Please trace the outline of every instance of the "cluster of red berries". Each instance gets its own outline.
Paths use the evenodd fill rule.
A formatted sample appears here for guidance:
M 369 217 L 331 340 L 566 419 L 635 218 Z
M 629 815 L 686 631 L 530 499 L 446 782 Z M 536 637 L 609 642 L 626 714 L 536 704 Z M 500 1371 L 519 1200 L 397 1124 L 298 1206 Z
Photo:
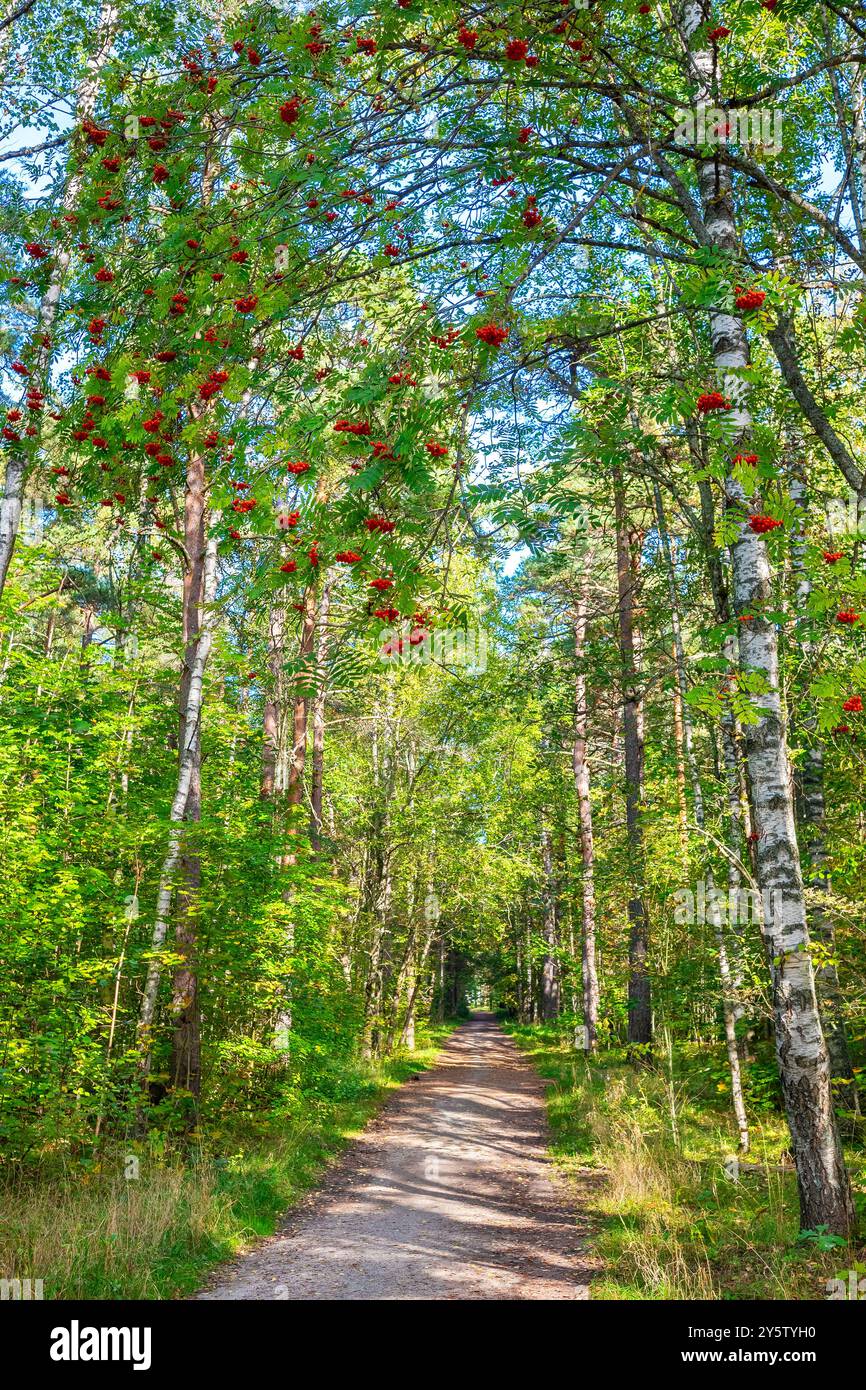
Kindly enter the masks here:
M 698 412 L 706 414 L 714 411 L 725 410 L 730 408 L 727 398 L 721 393 L 717 391 L 713 391 L 699 395 L 696 405 Z
M 334 431 L 352 434 L 356 436 L 368 436 L 371 432 L 371 427 L 369 423 L 365 422 L 355 422 L 345 419 L 338 419 L 334 425 Z
M 738 309 L 745 312 L 749 312 L 761 307 L 766 297 L 766 292 L 758 290 L 741 291 L 738 287 L 735 293 L 735 304 Z
M 536 205 L 536 196 L 529 196 L 526 207 L 522 215 L 522 219 L 524 226 L 531 231 L 542 223 L 542 216 Z
M 774 529 L 783 525 L 781 521 L 771 516 L 767 515 L 756 514 L 749 517 L 749 527 L 755 534 L 764 534 Z
M 478 339 L 486 344 L 498 347 L 508 338 L 509 333 L 509 329 L 500 326 L 495 324 L 489 324 L 475 329 L 475 332 Z
M 198 387 L 199 398 L 206 401 L 216 396 L 229 379 L 229 373 L 223 370 L 212 370 L 209 375 L 207 380 Z

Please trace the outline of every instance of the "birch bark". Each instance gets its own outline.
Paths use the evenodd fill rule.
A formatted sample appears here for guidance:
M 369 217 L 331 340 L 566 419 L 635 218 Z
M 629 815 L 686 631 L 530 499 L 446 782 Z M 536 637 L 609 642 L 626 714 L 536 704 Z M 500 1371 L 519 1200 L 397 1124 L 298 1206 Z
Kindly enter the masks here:
M 593 829 L 588 752 L 588 737 L 587 684 L 584 663 L 584 656 L 588 624 L 588 604 L 590 557 L 584 560 L 585 570 L 573 616 L 574 647 L 576 663 L 573 750 L 573 773 L 577 798 L 582 870 L 581 892 L 582 902 L 582 987 L 586 1051 L 594 1051 L 597 1044 L 599 1007 L 600 1002 L 596 950 L 596 918 Z
M 644 785 L 644 735 L 643 704 L 639 669 L 640 635 L 636 624 L 635 603 L 638 557 L 627 519 L 624 481 L 621 466 L 614 467 L 619 638 L 621 666 L 624 760 L 630 894 L 628 905 L 629 926 L 628 1044 L 636 1049 L 646 1047 L 652 1040 L 651 990 L 648 969 L 648 944 L 649 922 L 643 888 L 644 834 L 642 808 Z
M 798 1180 L 802 1225 L 811 1229 L 822 1225 L 845 1237 L 854 1230 L 854 1208 L 832 1103 L 829 1059 L 818 1010 L 806 921 L 806 912 L 785 733 L 780 699 L 777 637 L 774 625 L 764 616 L 773 594 L 767 548 L 761 537 L 750 530 L 745 516 L 750 503 L 732 469 L 724 481 L 727 506 L 744 516 L 731 550 L 734 612 L 739 618 L 739 663 L 743 672 L 761 677 L 766 691 L 749 695 L 755 720 L 744 729 L 758 879 L 766 906 L 763 915 L 763 935 L 772 973 L 777 1057 Z M 720 387 L 733 403 L 729 417 L 735 428 L 732 452 L 746 441 L 752 425 L 744 373 L 749 364 L 748 340 L 742 319 L 718 308 L 709 314 L 712 349 Z M 699 163 L 698 174 L 704 226 L 709 243 L 735 260 L 739 257 L 731 169 L 712 157 Z M 696 99 L 709 105 L 719 87 L 716 50 L 700 46 L 689 53 Z M 682 29 L 688 46 L 705 20 L 699 0 L 685 0 Z

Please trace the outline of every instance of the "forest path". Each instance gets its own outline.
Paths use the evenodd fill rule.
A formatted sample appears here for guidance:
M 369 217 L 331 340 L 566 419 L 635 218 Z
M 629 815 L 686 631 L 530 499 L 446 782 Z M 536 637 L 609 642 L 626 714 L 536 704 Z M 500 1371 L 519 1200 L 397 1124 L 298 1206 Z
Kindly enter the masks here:
M 544 1099 L 545 1085 L 490 1015 L 478 1014 L 452 1033 L 434 1067 L 400 1089 L 328 1174 L 324 1184 L 290 1215 L 282 1231 L 218 1271 L 196 1298 L 209 1300 L 587 1299 L 590 1268 L 569 1188 L 544 1155 L 548 1134 Z

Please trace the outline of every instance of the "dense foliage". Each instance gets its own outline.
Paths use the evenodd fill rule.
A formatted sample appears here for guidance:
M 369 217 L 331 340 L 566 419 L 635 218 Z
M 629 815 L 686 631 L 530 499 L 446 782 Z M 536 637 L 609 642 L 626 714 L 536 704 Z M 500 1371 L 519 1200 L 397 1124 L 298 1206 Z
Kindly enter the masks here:
M 2 506 L 0 1138 L 12 1174 L 55 1161 L 90 1163 L 106 1143 L 217 1141 L 227 1126 L 293 1118 L 338 1091 L 356 1062 L 414 1048 L 416 1023 L 453 1016 L 472 998 L 649 1069 L 681 1049 L 744 1150 L 757 1116 L 787 1116 L 804 1225 L 849 1236 L 855 1219 L 841 1139 L 859 1150 L 864 958 L 865 445 L 866 29 L 859 5 L 767 0 L 727 4 L 478 4 L 168 5 L 37 1 L 12 8 L 0 31 L 6 100 L 0 136 L 4 500 Z

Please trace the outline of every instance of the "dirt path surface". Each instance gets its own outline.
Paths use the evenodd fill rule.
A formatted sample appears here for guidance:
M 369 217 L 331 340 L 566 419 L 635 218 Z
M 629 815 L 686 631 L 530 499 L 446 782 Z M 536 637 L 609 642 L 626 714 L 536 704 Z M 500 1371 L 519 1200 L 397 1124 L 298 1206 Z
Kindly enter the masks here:
M 583 1251 L 584 1237 L 567 1186 L 545 1158 L 547 1131 L 543 1083 L 490 1015 L 477 1015 L 451 1035 L 435 1067 L 403 1086 L 330 1172 L 324 1185 L 291 1214 L 284 1229 L 220 1271 L 196 1298 L 210 1300 L 296 1299 L 301 1300 L 504 1300 L 587 1299 L 590 1268 Z

